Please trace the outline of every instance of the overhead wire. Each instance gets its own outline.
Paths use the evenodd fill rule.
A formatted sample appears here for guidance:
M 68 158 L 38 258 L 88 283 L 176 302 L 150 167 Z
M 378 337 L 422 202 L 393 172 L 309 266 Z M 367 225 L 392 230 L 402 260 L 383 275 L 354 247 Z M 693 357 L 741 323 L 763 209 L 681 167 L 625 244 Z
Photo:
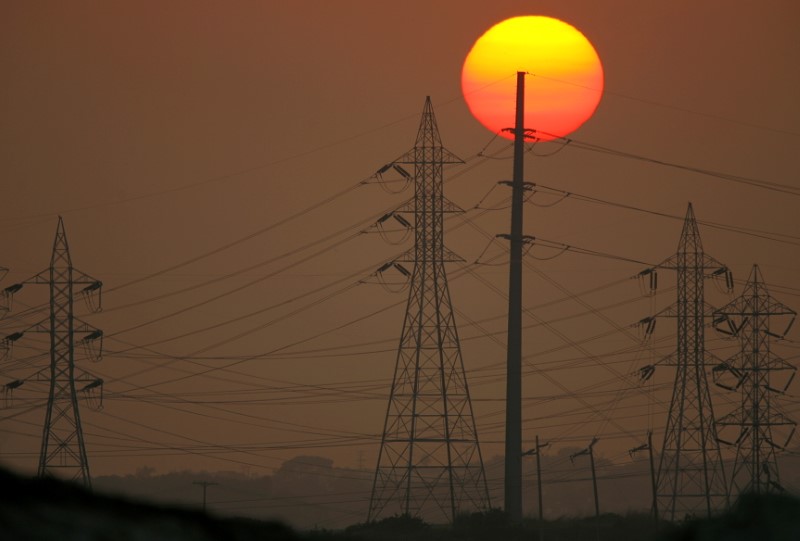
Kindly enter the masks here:
M 580 141 L 573 138 L 562 137 L 543 132 L 560 140 L 571 142 L 571 147 L 607 155 L 634 160 L 679 170 L 730 182 L 763 189 L 792 196 L 800 196 L 800 188 L 789 184 L 775 182 L 722 172 L 714 170 L 691 166 L 611 148 L 596 144 Z
M 632 95 L 606 88 L 599 89 L 571 81 L 530 72 L 525 73 L 530 76 L 584 89 L 603 94 L 641 103 L 646 105 L 689 114 L 702 117 L 739 125 L 746 127 L 770 132 L 781 135 L 788 135 L 796 137 L 800 137 L 800 132 L 784 129 L 776 128 L 756 123 L 745 121 L 740 118 L 736 119 L 724 116 L 659 102 L 655 100 L 638 97 Z
M 560 195 L 562 201 L 568 198 L 581 201 L 609 206 L 675 220 L 681 222 L 685 221 L 685 216 L 671 214 L 628 204 L 621 203 L 601 198 L 564 190 L 539 183 L 532 184 L 533 190 L 539 190 Z M 697 224 L 706 227 L 786 244 L 800 246 L 800 236 L 763 230 L 754 228 L 749 228 L 706 220 L 696 219 Z
M 122 287 L 123 287 L 127 285 L 131 285 L 131 283 L 127 284 L 122 285 L 124 286 L 119 286 Z M 169 270 L 165 271 L 168 272 L 169 272 Z M 117 288 L 115 289 L 119 289 L 119 287 Z

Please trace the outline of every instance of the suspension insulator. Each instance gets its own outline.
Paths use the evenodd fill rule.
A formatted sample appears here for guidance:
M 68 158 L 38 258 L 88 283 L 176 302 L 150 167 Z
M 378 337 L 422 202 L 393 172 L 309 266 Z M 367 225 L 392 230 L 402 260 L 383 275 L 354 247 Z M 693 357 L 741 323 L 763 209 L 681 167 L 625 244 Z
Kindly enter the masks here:
M 410 173 L 400 166 L 396 164 L 395 163 L 392 167 L 402 176 L 407 179 L 409 179 L 413 177 Z
M 656 326 L 657 318 L 649 316 L 640 320 L 637 324 L 640 329 L 642 328 L 644 329 L 643 334 L 646 339 L 653 334 Z
M 23 385 L 25 380 L 21 380 L 17 379 L 17 380 L 12 381 L 4 385 L 4 388 L 9 391 L 17 388 Z
M 102 338 L 103 334 L 103 331 L 98 329 L 88 334 L 84 337 L 84 340 L 97 340 L 98 338 Z
M 726 287 L 728 291 L 733 291 L 734 287 L 734 280 L 732 271 L 729 270 L 729 269 L 725 269 L 727 270 L 726 275 Z
M 648 381 L 653 375 L 655 371 L 655 366 L 651 364 L 652 365 L 647 365 L 641 368 L 639 372 L 640 381 L 644 382 Z
M 81 390 L 83 391 L 87 391 L 98 387 L 103 385 L 104 381 L 103 379 L 99 378 L 98 378 L 84 386 Z
M 7 295 L 12 295 L 16 293 L 22 289 L 23 285 L 23 284 L 19 283 L 6 287 L 3 292 Z
M 712 325 L 715 330 L 722 334 L 729 336 L 735 336 L 738 330 L 731 319 L 726 315 L 722 315 L 712 320 Z
M 11 334 L 6 336 L 5 339 L 6 342 L 14 342 L 20 339 L 24 334 L 25 333 L 21 331 L 19 332 L 15 332 Z
M 403 217 L 397 214 L 392 215 L 396 221 L 402 225 L 407 228 L 411 228 L 411 226 L 410 222 Z

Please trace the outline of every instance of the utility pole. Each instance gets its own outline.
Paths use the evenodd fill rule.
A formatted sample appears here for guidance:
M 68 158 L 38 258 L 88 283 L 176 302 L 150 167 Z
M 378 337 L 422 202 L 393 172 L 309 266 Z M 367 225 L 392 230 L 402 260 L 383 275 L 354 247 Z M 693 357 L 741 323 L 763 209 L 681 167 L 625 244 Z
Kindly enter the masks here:
M 38 467 L 38 477 L 46 477 L 60 472 L 66 478 L 91 488 L 91 479 L 78 406 L 78 393 L 82 394 L 97 410 L 102 407 L 103 380 L 75 367 L 76 345 L 83 345 L 92 360 L 101 360 L 103 332 L 78 319 L 74 314 L 75 286 L 85 286 L 78 292 L 93 312 L 100 311 L 102 283 L 73 267 L 63 221 L 59 216 L 49 267 L 31 278 L 5 290 L 16 292 L 25 284 L 47 285 L 49 289 L 49 319 L 36 324 L 24 331 L 5 336 L 4 343 L 8 349 L 27 332 L 40 332 L 50 334 L 50 363 L 48 369 L 41 370 L 27 380 L 50 382 Z M 11 383 L 16 387 L 21 386 L 26 380 L 18 380 Z M 76 341 L 76 334 L 83 334 L 82 338 Z
M 215 482 L 203 481 L 194 481 L 193 484 L 202 486 L 202 492 L 203 496 L 202 503 L 202 508 L 204 512 L 206 510 L 207 496 L 207 488 L 210 486 L 216 486 L 219 484 Z
M 505 451 L 505 468 L 504 503 L 506 512 L 512 522 L 520 522 L 522 518 L 522 456 L 521 381 L 522 336 L 521 325 L 522 301 L 522 260 L 523 242 L 524 150 L 525 127 L 524 121 L 525 72 L 517 72 L 516 104 L 514 134 L 514 149 L 511 208 L 511 229 L 508 238 L 510 243 L 509 291 L 507 342 L 506 420 Z
M 637 452 L 644 450 L 648 450 L 651 485 L 652 499 L 652 506 L 654 521 L 656 525 L 658 522 L 658 513 L 657 490 L 657 483 L 653 451 L 652 438 L 652 431 L 648 431 L 647 438 L 647 443 L 644 444 L 629 450 L 631 457 Z
M 490 509 L 489 496 L 445 268 L 446 263 L 462 260 L 444 246 L 444 213 L 463 212 L 443 196 L 443 169 L 445 164 L 461 164 L 462 160 L 443 147 L 429 96 L 425 102 L 414 148 L 389 165 L 410 164 L 414 166 L 415 199 L 395 212 L 412 214 L 414 218 L 415 246 L 397 262 L 413 263 L 407 305 L 368 512 L 368 521 L 399 514 L 424 518 L 432 522 L 451 521 L 461 512 Z M 392 262 L 381 269 L 400 264 Z
M 536 455 L 537 487 L 538 515 L 540 524 L 539 531 L 539 537 L 540 541 L 543 541 L 542 521 L 543 523 L 543 506 L 542 489 L 541 466 L 541 449 L 549 445 L 549 443 L 540 444 L 538 435 L 535 436 L 535 448 L 529 450 L 523 453 L 522 456 Z
M 677 303 L 656 315 L 677 319 L 677 351 L 656 364 L 677 366 L 657 476 L 657 495 L 659 512 L 670 522 L 702 513 L 709 517 L 727 506 L 727 491 L 722 459 L 706 372 L 706 365 L 717 365 L 720 361 L 705 349 L 705 320 L 712 317 L 713 308 L 706 304 L 704 297 L 704 279 L 725 277 L 728 290 L 732 290 L 732 279 L 726 266 L 704 253 L 697 222 L 690 202 L 685 218 L 677 253 L 649 271 L 654 282 L 656 269 L 675 269 L 677 276 Z M 653 375 L 654 365 L 642 369 L 643 379 L 647 379 Z
M 540 444 L 538 435 L 535 436 L 535 448 L 529 450 L 523 453 L 522 456 L 529 456 L 536 455 L 537 486 L 538 506 L 538 517 L 540 521 L 543 520 L 543 508 L 542 491 L 541 468 L 541 449 L 548 446 L 549 443 Z
M 574 463 L 574 459 L 579 456 L 588 455 L 590 459 L 591 472 L 592 476 L 595 512 L 596 524 L 596 536 L 599 541 L 599 519 L 600 515 L 598 493 L 596 473 L 593 451 L 593 446 L 600 440 L 594 436 L 588 447 L 570 456 L 570 460 Z
M 714 312 L 714 327 L 723 334 L 740 339 L 740 352 L 718 366 L 713 371 L 717 385 L 730 390 L 741 390 L 740 406 L 717 421 L 720 428 L 735 427 L 739 432 L 734 442 L 725 442 L 736 446 L 736 456 L 730 480 L 730 495 L 738 496 L 745 492 L 760 494 L 785 491 L 780 484 L 776 452 L 785 448 L 794 434 L 796 422 L 785 416 L 778 408 L 777 400 L 788 389 L 797 369 L 779 357 L 773 350 L 772 341 L 782 339 L 793 325 L 797 313 L 773 298 L 768 291 L 758 266 L 754 265 L 750 276 L 740 297 Z

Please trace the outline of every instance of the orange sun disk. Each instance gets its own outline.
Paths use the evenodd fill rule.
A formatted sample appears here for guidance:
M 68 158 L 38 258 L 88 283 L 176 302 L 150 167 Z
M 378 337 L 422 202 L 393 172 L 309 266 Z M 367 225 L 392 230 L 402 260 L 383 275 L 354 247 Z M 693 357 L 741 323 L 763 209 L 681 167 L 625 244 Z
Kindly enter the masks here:
M 541 16 L 522 16 L 505 20 L 488 29 L 475 43 L 467 56 L 462 69 L 462 92 L 471 112 L 487 129 L 513 140 L 513 134 L 501 130 L 514 127 L 515 114 L 516 72 L 527 72 L 525 84 L 525 128 L 536 130 L 537 140 L 546 141 L 565 136 L 579 128 L 594 113 L 601 99 L 604 79 L 602 66 L 596 51 L 586 37 L 572 26 L 557 19 Z

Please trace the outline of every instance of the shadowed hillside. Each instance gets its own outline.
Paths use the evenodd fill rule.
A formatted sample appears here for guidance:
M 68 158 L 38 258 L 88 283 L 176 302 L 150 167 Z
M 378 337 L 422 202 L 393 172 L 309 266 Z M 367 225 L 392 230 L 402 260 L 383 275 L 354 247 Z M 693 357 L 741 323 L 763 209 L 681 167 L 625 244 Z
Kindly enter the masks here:
M 756 496 L 748 495 L 740 499 L 730 512 L 711 520 L 695 520 L 676 525 L 663 525 L 658 533 L 647 514 L 603 514 L 597 523 L 593 517 L 567 518 L 541 522 L 528 520 L 520 524 L 510 524 L 505 514 L 499 510 L 460 516 L 452 526 L 432 526 L 418 519 L 393 517 L 375 523 L 353 525 L 342 531 L 317 530 L 300 535 L 280 523 L 241 518 L 223 518 L 192 509 L 147 504 L 123 498 L 104 496 L 58 480 L 25 478 L 0 470 L 0 480 L 4 489 L 0 498 L 0 539 L 19 541 L 42 541 L 56 539 L 63 541 L 137 540 L 158 541 L 244 541 L 259 540 L 282 541 L 405 541 L 481 541 L 486 540 L 521 541 L 541 538 L 550 541 L 584 541 L 598 539 L 605 541 L 747 541 L 795 541 L 800 539 L 800 500 L 787 495 Z
M 0 538 L 15 541 L 42 541 L 58 539 L 64 541 L 136 540 L 159 541 L 243 541 L 268 539 L 278 541 L 292 541 L 300 538 L 280 523 L 234 518 L 216 518 L 200 511 L 140 503 L 120 498 L 101 496 L 74 485 L 51 479 L 32 479 L 24 478 L 0 470 L 0 479 L 3 489 L 0 499 Z

